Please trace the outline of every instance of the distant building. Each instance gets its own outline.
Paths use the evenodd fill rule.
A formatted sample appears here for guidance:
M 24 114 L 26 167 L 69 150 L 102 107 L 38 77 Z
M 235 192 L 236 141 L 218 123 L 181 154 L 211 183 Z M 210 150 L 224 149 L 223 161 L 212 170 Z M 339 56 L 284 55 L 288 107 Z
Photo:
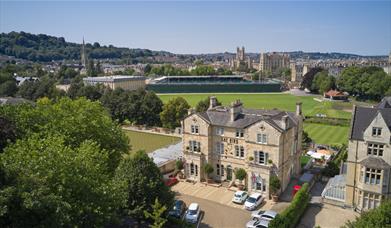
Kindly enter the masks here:
M 303 73 L 303 65 L 300 65 L 293 63 L 290 64 L 291 76 L 291 81 L 294 82 L 301 82 L 302 78 L 304 74 Z
M 112 89 L 121 88 L 125 90 L 130 90 L 130 91 L 139 89 L 140 88 L 145 88 L 146 83 L 145 82 L 146 78 L 143 76 L 129 76 L 118 75 L 114 76 L 110 76 L 94 77 L 89 77 L 83 78 L 84 83 L 88 85 L 91 85 L 102 84 Z
M 260 58 L 259 70 L 263 72 L 269 72 L 274 73 L 278 71 L 279 69 L 284 68 L 289 68 L 290 66 L 290 59 L 288 54 L 285 54 L 274 52 L 270 53 L 261 53 Z
M 253 68 L 252 67 L 252 62 L 250 58 L 251 57 L 246 56 L 244 47 L 241 48 L 237 47 L 237 52 L 235 58 L 230 60 L 230 67 L 235 70 L 239 70 L 241 71 L 245 70 Z
M 378 207 L 383 200 L 391 198 L 391 106 L 391 97 L 386 97 L 375 107 L 354 107 L 352 118 L 351 129 L 349 138 L 349 142 L 347 164 L 346 191 L 346 204 L 360 211 L 364 211 Z
M 224 182 L 231 186 L 236 180 L 234 171 L 239 168 L 243 168 L 247 174 L 244 184 L 249 191 L 263 192 L 267 197 L 270 193 L 269 184 L 270 176 L 275 175 L 281 180 L 281 190 L 286 189 L 291 178 L 300 174 L 300 165 L 299 158 L 301 153 L 302 125 L 301 103 L 297 104 L 295 113 L 275 109 L 271 110 L 261 110 L 245 109 L 240 101 L 233 102 L 230 107 L 216 106 L 216 97 L 210 97 L 210 108 L 206 112 L 198 113 L 190 111 L 189 115 L 182 121 L 183 133 L 182 139 L 185 163 L 185 175 L 187 179 L 195 181 L 205 180 L 206 174 L 202 168 L 207 163 L 213 166 L 214 172 L 209 176 L 217 182 Z
M 330 90 L 324 93 L 324 98 L 327 98 L 331 100 L 348 100 L 348 95 L 345 93 L 340 91 L 334 90 Z

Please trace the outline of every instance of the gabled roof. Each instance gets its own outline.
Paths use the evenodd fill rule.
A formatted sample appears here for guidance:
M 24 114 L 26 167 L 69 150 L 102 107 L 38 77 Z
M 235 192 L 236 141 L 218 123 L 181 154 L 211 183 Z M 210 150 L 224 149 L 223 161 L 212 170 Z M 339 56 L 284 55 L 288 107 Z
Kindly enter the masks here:
M 332 97 L 337 96 L 348 96 L 343 93 L 343 92 L 335 90 L 330 90 L 324 94 L 328 96 L 334 96 Z
M 379 157 L 369 156 L 359 162 L 362 165 L 369 168 L 386 169 L 390 168 L 391 166 L 387 163 L 381 158 Z
M 391 109 L 391 96 L 387 96 L 389 97 L 384 97 L 381 101 L 376 107 L 378 108 L 387 109 Z
M 379 114 L 382 116 L 386 123 L 389 129 L 391 129 L 391 109 L 385 108 L 378 108 L 360 107 L 356 107 L 354 111 L 354 115 L 352 121 L 351 132 L 350 139 L 359 140 L 363 140 L 363 136 L 364 132 L 368 127 L 375 117 Z
M 259 122 L 264 121 L 280 131 L 283 131 L 282 124 L 282 117 L 287 115 L 288 119 L 288 128 L 298 125 L 298 120 L 297 116 L 293 113 L 279 110 L 275 109 L 269 110 L 243 109 L 242 110 L 235 119 L 234 121 L 231 121 L 231 116 L 229 108 L 225 107 L 219 106 L 202 113 L 197 113 L 199 116 L 212 125 L 229 127 L 238 128 L 246 128 L 254 124 Z

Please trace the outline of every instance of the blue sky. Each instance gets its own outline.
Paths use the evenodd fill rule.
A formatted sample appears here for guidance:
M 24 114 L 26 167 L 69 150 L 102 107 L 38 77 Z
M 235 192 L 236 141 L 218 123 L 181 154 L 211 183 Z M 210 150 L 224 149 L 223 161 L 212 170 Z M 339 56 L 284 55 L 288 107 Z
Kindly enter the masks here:
M 81 43 L 83 35 L 88 43 L 96 41 L 102 44 L 136 48 L 146 48 L 154 50 L 164 50 L 176 53 L 211 53 L 228 51 L 234 52 L 237 46 L 244 46 L 248 52 L 280 51 L 293 51 L 297 50 L 327 52 L 343 52 L 367 55 L 384 55 L 389 53 L 391 49 L 391 1 L 349 1 L 345 2 L 335 1 L 255 1 L 247 2 L 231 1 L 227 2 L 221 1 L 210 2 L 206 1 L 137 2 L 131 1 L 87 1 L 47 2 L 29 1 L 25 2 L 0 0 L 0 32 L 21 31 L 36 33 L 42 33 L 64 37 L 68 41 Z

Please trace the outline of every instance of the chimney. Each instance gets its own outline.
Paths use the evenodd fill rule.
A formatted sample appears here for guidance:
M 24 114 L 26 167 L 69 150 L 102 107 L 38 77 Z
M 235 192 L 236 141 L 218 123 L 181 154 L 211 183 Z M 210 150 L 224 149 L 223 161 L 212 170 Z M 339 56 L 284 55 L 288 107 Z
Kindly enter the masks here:
M 240 100 L 236 100 L 236 101 L 231 103 L 230 112 L 231 120 L 232 122 L 236 120 L 239 115 L 242 111 L 242 104 Z
M 299 115 L 297 116 L 302 115 L 302 103 L 301 102 L 297 102 L 296 105 L 296 115 Z
M 288 120 L 288 115 L 284 115 L 282 118 L 282 129 L 284 130 L 288 129 L 289 126 L 287 125 L 289 125 Z
M 188 111 L 188 115 L 194 114 L 195 113 L 195 109 L 193 108 L 189 108 Z
M 213 108 L 217 106 L 217 98 L 215 96 L 211 96 L 209 99 L 209 106 L 208 110 Z

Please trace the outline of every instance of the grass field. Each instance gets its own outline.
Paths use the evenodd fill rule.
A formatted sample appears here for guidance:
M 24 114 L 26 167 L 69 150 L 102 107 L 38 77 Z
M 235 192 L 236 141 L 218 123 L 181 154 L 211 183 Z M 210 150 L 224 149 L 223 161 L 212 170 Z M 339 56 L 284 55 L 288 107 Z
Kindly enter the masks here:
M 215 95 L 223 105 L 229 105 L 233 100 L 240 99 L 246 108 L 263 109 L 270 109 L 277 108 L 283 110 L 294 111 L 296 103 L 299 101 L 303 103 L 302 108 L 305 115 L 325 114 L 329 117 L 344 118 L 350 119 L 351 115 L 349 111 L 353 106 L 349 103 L 345 103 L 342 105 L 332 102 L 320 102 L 313 100 L 318 96 L 294 96 L 290 94 L 284 94 L 217 94 Z M 193 107 L 201 100 L 214 94 L 158 94 L 164 103 L 175 97 L 180 96 L 186 99 L 189 104 Z
M 304 129 L 315 142 L 319 144 L 328 144 L 326 145 L 334 144 L 338 144 L 347 143 L 348 137 L 349 127 L 341 126 L 336 126 L 320 124 L 306 123 L 304 125 Z
M 162 135 L 153 134 L 126 130 L 125 132 L 128 137 L 129 137 L 130 141 L 131 148 L 131 152 L 133 151 L 144 150 L 148 153 L 160 148 L 173 144 L 178 143 L 181 139 L 177 137 L 166 136 Z

